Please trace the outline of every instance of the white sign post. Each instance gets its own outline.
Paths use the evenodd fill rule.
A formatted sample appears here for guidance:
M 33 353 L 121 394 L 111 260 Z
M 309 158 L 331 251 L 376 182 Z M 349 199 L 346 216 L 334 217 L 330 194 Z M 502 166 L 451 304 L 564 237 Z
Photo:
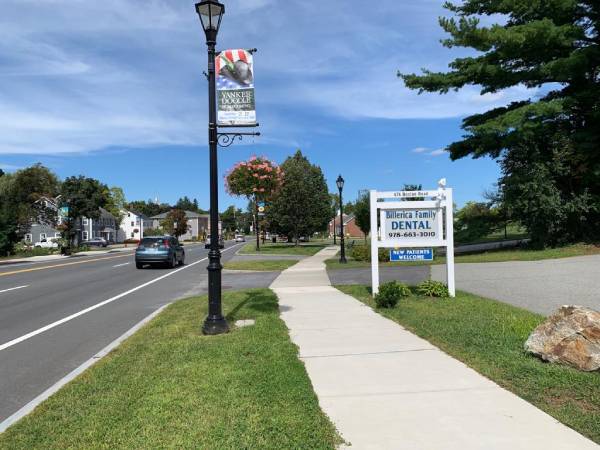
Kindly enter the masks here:
M 441 179 L 437 190 L 379 192 L 374 190 L 370 190 L 371 248 L 372 287 L 373 296 L 379 292 L 379 267 L 378 254 L 380 248 L 398 249 L 409 248 L 446 247 L 447 284 L 450 296 L 455 297 L 454 260 L 453 212 L 453 196 L 451 188 L 446 188 L 446 180 Z

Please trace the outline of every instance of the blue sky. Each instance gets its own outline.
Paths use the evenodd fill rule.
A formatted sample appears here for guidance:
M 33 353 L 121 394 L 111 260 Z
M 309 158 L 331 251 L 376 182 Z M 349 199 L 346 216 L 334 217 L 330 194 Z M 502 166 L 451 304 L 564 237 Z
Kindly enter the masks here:
M 444 71 L 449 61 L 466 51 L 444 49 L 439 42 L 443 35 L 436 18 L 446 14 L 441 0 L 381 0 L 361 13 L 361 2 L 336 0 L 309 2 L 302 0 L 225 0 L 226 12 L 219 36 L 219 48 L 258 47 L 255 63 L 257 113 L 262 136 L 220 151 L 220 174 L 237 162 L 254 154 L 266 156 L 280 163 L 298 148 L 323 169 L 332 193 L 339 173 L 346 179 L 347 199 L 353 199 L 359 189 L 400 189 L 404 183 L 418 183 L 433 188 L 440 177 L 447 177 L 459 205 L 470 199 L 476 199 L 498 179 L 497 163 L 488 159 L 451 161 L 442 149 L 461 136 L 460 118 L 532 94 L 519 88 L 480 97 L 476 86 L 443 96 L 435 94 L 419 95 L 405 88 L 395 71 L 414 72 L 422 67 Z M 206 51 L 203 34 L 191 0 L 4 0 L 0 24 L 0 168 L 10 171 L 41 161 L 62 177 L 81 174 L 98 178 L 105 183 L 123 187 L 128 200 L 158 198 L 171 203 L 181 196 L 197 197 L 202 207 L 208 208 L 207 96 L 205 79 Z M 221 210 L 231 202 L 244 207 L 245 200 L 228 198 L 221 181 Z

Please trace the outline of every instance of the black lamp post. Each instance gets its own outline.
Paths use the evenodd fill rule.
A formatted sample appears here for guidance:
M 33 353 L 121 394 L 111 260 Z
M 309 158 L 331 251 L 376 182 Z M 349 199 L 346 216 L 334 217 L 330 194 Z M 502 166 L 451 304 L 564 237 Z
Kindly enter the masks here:
M 209 310 L 202 329 L 203 334 L 214 335 L 225 333 L 229 331 L 229 327 L 222 313 L 221 294 L 221 276 L 222 266 L 220 261 L 221 253 L 219 249 L 218 210 L 218 160 L 217 155 L 218 135 L 217 122 L 215 64 L 216 48 L 216 40 L 223 14 L 225 9 L 224 5 L 214 0 L 205 0 L 194 5 L 199 16 L 206 35 L 206 43 L 208 48 L 209 122 L 210 185 L 210 249 L 208 255 L 209 263 L 207 268 L 208 272 L 208 284 Z
M 345 180 L 339 175 L 336 181 L 337 186 L 339 191 L 340 217 L 340 241 L 341 249 L 340 258 L 339 262 L 344 264 L 347 263 L 345 253 L 344 232 L 343 209 L 343 204 L 342 193 Z

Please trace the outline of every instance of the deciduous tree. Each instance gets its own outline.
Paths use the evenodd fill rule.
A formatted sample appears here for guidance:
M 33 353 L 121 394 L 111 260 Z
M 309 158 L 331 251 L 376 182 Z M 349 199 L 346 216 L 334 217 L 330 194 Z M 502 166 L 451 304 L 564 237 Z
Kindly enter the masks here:
M 161 227 L 163 228 L 164 232 L 170 235 L 174 236 L 178 238 L 183 235 L 187 233 L 188 229 L 188 220 L 185 211 L 178 209 L 174 209 L 167 213 L 165 219 L 161 223 Z
M 360 195 L 355 204 L 355 213 L 356 223 L 359 228 L 364 234 L 365 242 L 370 231 L 370 197 L 368 193 L 364 193 Z
M 78 220 L 83 217 L 94 219 L 100 218 L 100 208 L 106 206 L 108 199 L 108 194 L 109 190 L 107 186 L 95 179 L 82 176 L 73 176 L 68 178 L 62 183 L 61 190 L 61 196 L 59 206 L 63 208 L 67 213 L 61 226 L 63 233 L 63 237 L 68 243 L 70 249 L 73 246 L 77 229 Z
M 279 231 L 292 236 L 297 246 L 299 236 L 310 236 L 315 232 L 325 230 L 331 217 L 331 201 L 326 182 L 320 167 L 314 165 L 298 150 L 294 155 L 286 159 L 282 166 L 284 174 L 282 187 L 277 194 L 268 213 L 269 220 L 277 224 Z
M 270 201 L 277 192 L 281 185 L 283 174 L 282 169 L 273 162 L 264 157 L 259 157 L 253 156 L 247 161 L 237 163 L 228 173 L 225 178 L 226 186 L 227 191 L 232 195 L 245 197 L 254 202 L 254 219 L 256 235 L 256 249 L 260 250 L 257 202 L 263 202 Z

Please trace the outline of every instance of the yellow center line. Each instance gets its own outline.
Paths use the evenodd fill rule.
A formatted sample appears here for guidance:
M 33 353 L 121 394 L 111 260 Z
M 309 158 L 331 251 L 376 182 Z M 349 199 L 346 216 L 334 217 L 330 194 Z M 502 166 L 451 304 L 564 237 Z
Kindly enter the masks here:
M 66 263 L 39 267 L 17 270 L 9 272 L 0 272 L 0 277 L 22 273 L 29 272 L 44 270 L 63 267 L 68 266 L 89 263 L 99 261 L 108 260 L 125 257 L 129 257 L 133 256 L 130 252 L 129 254 L 107 257 L 98 258 L 87 260 Z

